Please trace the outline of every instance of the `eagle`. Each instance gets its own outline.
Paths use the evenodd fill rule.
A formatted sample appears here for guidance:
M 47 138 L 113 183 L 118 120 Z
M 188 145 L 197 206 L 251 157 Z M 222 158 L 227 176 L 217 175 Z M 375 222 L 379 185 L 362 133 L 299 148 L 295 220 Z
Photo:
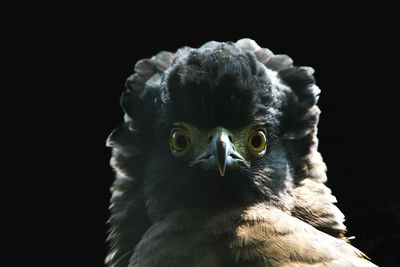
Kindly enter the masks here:
M 315 81 L 313 67 L 295 66 L 289 55 L 275 54 L 268 49 L 261 47 L 253 40 L 245 38 L 234 42 L 208 42 L 198 48 L 182 47 L 174 53 L 163 51 L 150 58 L 140 60 L 136 63 L 133 74 L 126 80 L 126 89 L 120 98 L 124 114 L 123 124 L 111 133 L 107 140 L 107 146 L 112 148 L 111 165 L 115 172 L 115 179 L 111 187 L 109 230 L 108 241 L 110 246 L 105 262 L 109 266 L 151 267 L 200 266 L 210 267 L 275 266 L 375 266 L 364 253 L 351 245 L 346 233 L 343 214 L 335 205 L 336 199 L 327 185 L 326 166 L 318 149 L 317 128 L 320 112 L 317 103 L 320 91 Z

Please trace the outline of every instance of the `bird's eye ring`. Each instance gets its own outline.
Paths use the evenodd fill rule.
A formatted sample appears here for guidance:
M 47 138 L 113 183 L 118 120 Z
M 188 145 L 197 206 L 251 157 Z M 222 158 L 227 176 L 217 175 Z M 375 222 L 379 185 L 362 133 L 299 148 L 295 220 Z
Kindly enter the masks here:
M 267 147 L 267 140 L 265 132 L 265 129 L 261 128 L 255 128 L 250 132 L 247 144 L 248 148 L 252 155 L 256 156 L 260 156 L 264 155 Z
M 186 154 L 188 152 L 191 145 L 191 140 L 188 133 L 184 129 L 178 128 L 174 128 L 171 130 L 170 141 L 170 148 L 173 154 L 177 156 L 182 156 Z

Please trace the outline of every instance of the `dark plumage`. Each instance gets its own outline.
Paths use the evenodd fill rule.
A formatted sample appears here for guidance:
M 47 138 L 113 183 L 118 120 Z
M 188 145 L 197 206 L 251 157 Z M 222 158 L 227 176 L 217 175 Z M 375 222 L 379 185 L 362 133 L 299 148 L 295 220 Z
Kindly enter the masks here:
M 247 38 L 234 43 L 209 42 L 198 49 L 183 47 L 175 53 L 161 52 L 152 58 L 139 61 L 135 67 L 135 74 L 128 78 L 121 103 L 126 115 L 123 124 L 110 135 L 107 145 L 113 148 L 111 163 L 116 172 L 116 179 L 112 187 L 110 230 L 109 239 L 112 248 L 105 262 L 110 266 L 373 266 L 362 252 L 348 244 L 345 234 L 344 217 L 335 205 L 336 200 L 326 185 L 326 167 L 317 149 L 316 131 L 320 111 L 316 105 L 319 92 L 314 80 L 312 67 L 295 67 L 287 55 L 276 55 Z

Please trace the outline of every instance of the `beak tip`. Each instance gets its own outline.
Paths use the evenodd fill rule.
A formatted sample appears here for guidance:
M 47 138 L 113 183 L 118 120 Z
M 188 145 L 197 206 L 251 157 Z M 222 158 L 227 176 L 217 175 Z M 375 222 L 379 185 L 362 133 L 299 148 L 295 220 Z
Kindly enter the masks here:
M 218 168 L 219 170 L 220 175 L 223 176 L 224 176 L 225 172 L 225 168 Z

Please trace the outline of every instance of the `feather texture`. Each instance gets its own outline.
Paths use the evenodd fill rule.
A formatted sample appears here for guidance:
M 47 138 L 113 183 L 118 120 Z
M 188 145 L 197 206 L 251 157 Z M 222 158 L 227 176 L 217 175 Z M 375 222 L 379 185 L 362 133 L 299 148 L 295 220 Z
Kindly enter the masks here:
M 264 204 L 259 204 L 249 207 L 240 207 L 215 214 L 204 212 L 192 212 L 188 211 L 175 213 L 154 224 L 144 235 L 130 261 L 131 266 L 255 266 L 376 266 L 369 262 L 364 254 L 344 241 L 333 237 L 317 230 L 313 227 L 283 212 L 275 207 Z
M 197 49 L 182 47 L 174 53 L 163 51 L 152 57 L 136 62 L 133 75 L 126 80 L 126 90 L 121 97 L 121 105 L 125 113 L 124 123 L 110 134 L 106 145 L 112 148 L 111 164 L 116 173 L 116 178 L 111 188 L 109 241 L 110 249 L 106 262 L 110 266 L 132 266 L 136 267 L 161 266 L 373 266 L 362 252 L 351 246 L 345 236 L 344 216 L 335 205 L 336 199 L 326 185 L 326 167 L 318 150 L 317 128 L 320 112 L 317 103 L 320 91 L 313 76 L 314 70 L 310 67 L 296 67 L 288 55 L 275 55 L 269 49 L 261 47 L 252 39 L 242 39 L 235 42 L 221 43 L 212 40 Z M 204 131 L 216 125 L 234 129 L 256 122 L 265 122 L 270 139 L 269 150 L 265 157 L 253 160 L 251 166 L 226 180 L 216 178 L 208 173 L 189 168 L 184 160 L 180 161 L 170 155 L 168 141 L 171 125 L 178 121 L 191 122 Z

